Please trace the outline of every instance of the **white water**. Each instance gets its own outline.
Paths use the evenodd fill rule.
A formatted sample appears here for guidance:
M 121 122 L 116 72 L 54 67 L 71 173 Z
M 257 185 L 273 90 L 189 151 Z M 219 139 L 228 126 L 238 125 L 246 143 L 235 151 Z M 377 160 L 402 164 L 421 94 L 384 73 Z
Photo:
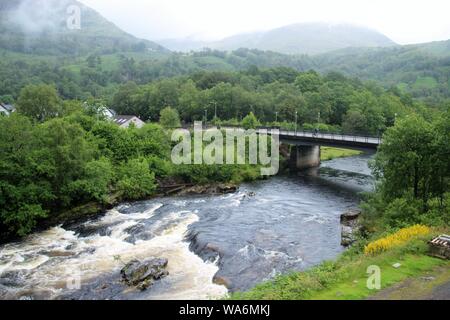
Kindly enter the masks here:
M 155 292 L 150 289 L 142 298 L 149 299 L 201 299 L 220 298 L 227 294 L 226 288 L 212 283 L 213 277 L 218 270 L 217 264 L 205 262 L 189 250 L 189 244 L 184 241 L 184 235 L 189 225 L 199 220 L 195 213 L 184 211 L 169 213 L 163 220 L 176 221 L 148 241 L 137 241 L 133 244 L 124 240 L 130 235 L 125 231 L 152 217 L 163 204 L 157 204 L 150 209 L 140 213 L 122 214 L 116 210 L 110 210 L 101 220 L 85 224 L 90 227 L 108 227 L 108 236 L 96 234 L 85 238 L 77 236 L 73 231 L 68 231 L 58 227 L 34 235 L 19 243 L 10 244 L 0 247 L 0 277 L 13 272 L 13 277 L 17 284 L 7 286 L 8 290 L 0 298 L 7 299 L 34 298 L 52 299 L 76 285 L 79 278 L 81 287 L 101 276 L 121 269 L 125 263 L 134 259 L 143 260 L 152 257 L 163 257 L 169 260 L 168 270 L 170 276 L 160 281 L 169 285 L 162 285 Z

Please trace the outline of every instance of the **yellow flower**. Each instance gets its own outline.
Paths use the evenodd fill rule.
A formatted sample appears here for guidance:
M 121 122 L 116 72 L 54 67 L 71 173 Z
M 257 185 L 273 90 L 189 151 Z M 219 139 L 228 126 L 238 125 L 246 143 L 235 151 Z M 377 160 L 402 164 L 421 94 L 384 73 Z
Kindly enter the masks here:
M 379 239 L 369 244 L 365 247 L 365 255 L 373 255 L 389 250 L 389 249 L 403 244 L 416 237 L 429 234 L 432 231 L 426 226 L 420 225 L 416 225 L 411 227 L 402 229 L 395 233 L 384 238 Z

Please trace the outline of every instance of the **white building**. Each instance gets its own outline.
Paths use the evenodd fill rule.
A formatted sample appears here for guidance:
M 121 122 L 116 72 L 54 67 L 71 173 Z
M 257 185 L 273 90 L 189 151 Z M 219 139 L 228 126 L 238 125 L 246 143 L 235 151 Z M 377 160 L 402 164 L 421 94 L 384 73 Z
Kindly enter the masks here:
M 111 109 L 107 108 L 104 108 L 101 112 L 103 116 L 110 120 L 115 118 L 117 115 L 115 111 Z
M 0 115 L 9 115 L 9 112 L 5 109 L 7 108 L 4 108 L 0 103 Z
M 135 116 L 117 115 L 113 120 L 116 124 L 123 128 L 127 128 L 131 126 L 132 124 L 136 127 L 138 128 L 142 128 L 145 124 L 142 120 Z
M 16 110 L 14 106 L 10 104 L 4 104 L 0 102 L 0 113 L 8 116 Z

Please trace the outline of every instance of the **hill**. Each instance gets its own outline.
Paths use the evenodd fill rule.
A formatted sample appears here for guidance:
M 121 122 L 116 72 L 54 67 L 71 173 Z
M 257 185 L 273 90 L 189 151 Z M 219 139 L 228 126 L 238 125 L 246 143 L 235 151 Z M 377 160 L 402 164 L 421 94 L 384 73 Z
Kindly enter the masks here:
M 381 33 L 363 27 L 359 27 L 346 24 L 338 24 L 334 25 L 322 23 L 303 23 L 290 25 L 268 31 L 234 35 L 217 42 L 207 43 L 189 41 L 189 39 L 179 40 L 170 40 L 161 42 L 169 48 L 173 50 L 186 51 L 200 49 L 204 47 L 215 49 L 230 51 L 242 48 L 265 50 L 273 51 L 288 54 L 318 54 L 350 47 L 384 47 L 396 45 L 395 43 Z
M 365 80 L 375 80 L 386 86 L 396 86 L 401 90 L 410 93 L 417 98 L 427 97 L 436 101 L 440 97 L 450 97 L 450 40 L 445 41 L 385 48 L 355 48 L 339 50 L 314 57 L 314 69 L 324 72 L 337 71 L 347 75 L 358 77 Z
M 80 55 L 97 52 L 102 54 L 133 51 L 133 52 L 166 51 L 163 47 L 151 41 L 139 39 L 123 31 L 92 9 L 75 0 L 0 0 L 0 44 L 0 48 L 15 52 L 43 55 Z M 75 6 L 80 9 L 80 29 L 68 27 L 67 21 L 73 13 L 68 10 L 71 6 Z

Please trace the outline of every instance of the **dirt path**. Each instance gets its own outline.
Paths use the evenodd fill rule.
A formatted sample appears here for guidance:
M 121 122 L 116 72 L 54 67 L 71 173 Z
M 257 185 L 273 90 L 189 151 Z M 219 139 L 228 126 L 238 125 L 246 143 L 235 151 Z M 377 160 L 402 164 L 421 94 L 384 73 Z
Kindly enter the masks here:
M 389 288 L 382 290 L 375 295 L 369 298 L 369 300 L 450 300 L 450 267 L 446 266 L 447 267 L 440 267 L 417 278 L 411 278 Z

